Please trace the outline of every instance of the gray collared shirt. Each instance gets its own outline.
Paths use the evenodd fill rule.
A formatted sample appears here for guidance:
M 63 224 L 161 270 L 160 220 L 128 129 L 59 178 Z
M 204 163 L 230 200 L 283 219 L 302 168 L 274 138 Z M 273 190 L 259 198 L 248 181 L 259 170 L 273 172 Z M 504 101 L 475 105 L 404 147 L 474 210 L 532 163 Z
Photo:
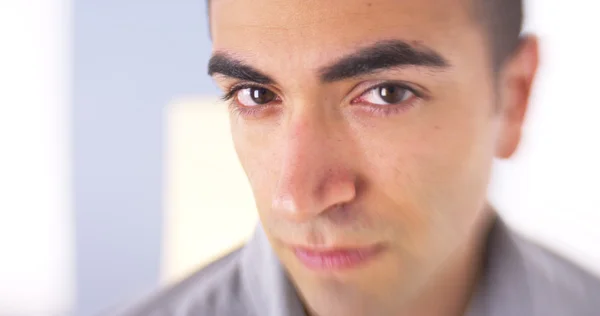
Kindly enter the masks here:
M 502 221 L 498 220 L 488 235 L 484 272 L 471 301 L 466 316 L 600 316 L 600 281 L 594 276 L 562 258 L 512 232 Z M 134 316 L 305 316 L 303 307 L 294 288 L 286 276 L 265 235 L 259 226 L 253 238 L 242 248 L 209 265 L 180 283 L 153 295 L 136 304 L 109 315 Z

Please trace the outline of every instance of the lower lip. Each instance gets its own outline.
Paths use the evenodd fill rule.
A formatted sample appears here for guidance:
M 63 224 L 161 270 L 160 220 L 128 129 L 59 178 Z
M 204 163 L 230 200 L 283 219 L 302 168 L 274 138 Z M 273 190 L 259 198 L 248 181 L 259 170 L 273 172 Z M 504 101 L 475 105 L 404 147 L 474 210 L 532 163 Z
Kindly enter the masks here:
M 345 249 L 326 251 L 319 251 L 300 248 L 295 248 L 294 252 L 299 261 L 307 267 L 314 270 L 338 270 L 355 268 L 363 265 L 378 255 L 381 251 L 381 247 L 375 247 L 356 249 Z

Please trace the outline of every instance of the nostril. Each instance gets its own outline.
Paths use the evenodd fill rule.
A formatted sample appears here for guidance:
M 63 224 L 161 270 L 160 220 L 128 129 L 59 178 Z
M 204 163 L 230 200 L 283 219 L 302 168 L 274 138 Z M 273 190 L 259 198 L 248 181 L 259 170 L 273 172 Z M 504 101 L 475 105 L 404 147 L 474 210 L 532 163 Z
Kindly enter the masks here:
M 337 211 L 341 212 L 345 211 L 346 205 L 348 203 L 337 203 L 333 205 L 329 208 L 329 211 Z
M 344 222 L 352 218 L 353 217 L 350 205 L 347 203 L 338 203 L 334 205 L 333 205 L 323 212 L 329 219 L 335 222 Z

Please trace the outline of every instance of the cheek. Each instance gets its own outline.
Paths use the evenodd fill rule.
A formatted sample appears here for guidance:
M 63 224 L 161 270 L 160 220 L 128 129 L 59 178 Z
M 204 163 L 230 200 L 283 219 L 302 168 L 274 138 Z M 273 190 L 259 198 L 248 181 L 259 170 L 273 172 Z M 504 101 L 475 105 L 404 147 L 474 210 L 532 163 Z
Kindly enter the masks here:
M 488 117 L 482 116 L 467 116 L 463 119 L 452 120 L 447 117 L 442 116 L 398 133 L 384 135 L 375 133 L 369 133 L 365 146 L 369 146 L 369 151 L 370 180 L 379 190 L 380 199 L 391 201 L 395 207 L 386 215 L 389 219 L 401 223 L 412 239 L 427 243 L 427 236 L 439 235 L 443 238 L 458 231 L 464 231 L 484 205 L 493 155 L 492 136 L 489 127 Z
M 252 190 L 260 217 L 266 216 L 271 208 L 271 198 L 277 182 L 276 173 L 279 159 L 276 151 L 273 151 L 272 140 L 268 140 L 266 136 L 260 132 L 256 132 L 254 128 L 249 128 L 242 123 L 236 122 L 232 118 L 231 129 L 232 137 L 236 152 L 242 167 L 247 177 Z
M 463 125 L 463 128 L 439 133 L 431 138 L 437 145 L 435 150 L 423 152 L 418 158 L 420 163 L 419 170 L 424 182 L 423 189 L 427 194 L 424 194 L 433 211 L 443 212 L 440 216 L 449 217 L 457 221 L 466 221 L 482 208 L 486 198 L 487 186 L 493 158 L 493 149 L 489 136 L 489 132 L 483 129 L 475 128 L 476 126 Z

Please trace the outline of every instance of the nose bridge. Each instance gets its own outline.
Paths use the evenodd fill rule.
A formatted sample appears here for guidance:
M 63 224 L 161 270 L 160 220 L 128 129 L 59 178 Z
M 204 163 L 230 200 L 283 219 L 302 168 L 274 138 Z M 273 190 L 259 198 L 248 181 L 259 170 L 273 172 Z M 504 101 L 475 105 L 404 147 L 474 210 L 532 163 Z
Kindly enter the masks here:
M 286 135 L 283 146 L 283 155 L 280 179 L 281 194 L 296 195 L 300 194 L 294 191 L 312 189 L 316 190 L 315 186 L 318 181 L 319 174 L 322 173 L 328 163 L 327 151 L 328 135 L 326 127 L 324 125 L 316 115 L 307 111 L 298 111 L 289 119 L 286 129 Z
M 301 221 L 317 215 L 333 205 L 345 202 L 354 197 L 354 190 L 352 180 L 347 167 L 338 152 L 341 148 L 340 133 L 336 133 L 335 127 L 332 122 L 324 118 L 323 113 L 309 109 L 302 109 L 290 116 L 286 123 L 282 148 L 280 172 L 275 194 L 273 200 L 273 208 L 283 214 L 294 220 Z

